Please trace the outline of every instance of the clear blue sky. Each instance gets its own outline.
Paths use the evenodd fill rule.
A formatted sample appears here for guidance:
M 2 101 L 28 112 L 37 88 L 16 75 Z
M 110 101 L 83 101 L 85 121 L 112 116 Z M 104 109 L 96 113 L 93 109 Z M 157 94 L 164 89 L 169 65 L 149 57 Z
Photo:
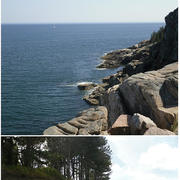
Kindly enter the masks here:
M 56 23 L 69 23 L 74 22 L 72 23 L 80 22 L 78 23 L 87 22 L 85 23 L 94 22 L 163 22 L 166 15 L 171 11 L 178 7 L 178 0 L 2 0 L 2 23 Z

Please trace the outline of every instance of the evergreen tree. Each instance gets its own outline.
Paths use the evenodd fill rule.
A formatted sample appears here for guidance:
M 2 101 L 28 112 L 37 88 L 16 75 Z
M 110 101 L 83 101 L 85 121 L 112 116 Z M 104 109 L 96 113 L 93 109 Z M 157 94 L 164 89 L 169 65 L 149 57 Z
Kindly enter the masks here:
M 2 151 L 1 152 L 2 164 L 7 165 L 17 165 L 18 163 L 18 148 L 16 143 L 15 138 L 11 137 L 2 137 L 1 141 L 2 149 L 1 147 Z
M 44 138 L 40 137 L 20 137 L 16 138 L 10 137 L 3 137 L 2 140 L 2 150 L 3 156 L 2 160 L 3 164 L 8 165 L 17 165 L 17 161 L 20 165 L 29 168 L 36 168 L 41 167 L 45 165 L 50 168 L 56 169 L 59 172 L 67 179 L 80 180 L 108 180 L 111 172 L 111 152 L 109 147 L 105 138 L 101 137 L 53 137 L 48 137 Z

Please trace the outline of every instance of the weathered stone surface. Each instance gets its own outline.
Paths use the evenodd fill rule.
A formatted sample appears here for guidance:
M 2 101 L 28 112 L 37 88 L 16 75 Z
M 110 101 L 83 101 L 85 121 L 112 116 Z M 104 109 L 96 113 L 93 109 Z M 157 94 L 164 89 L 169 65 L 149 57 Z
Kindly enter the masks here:
M 99 135 L 102 131 L 106 131 L 108 128 L 108 112 L 105 106 L 99 106 L 97 107 L 88 109 L 81 112 L 77 115 L 77 117 L 65 123 L 60 123 L 56 126 L 51 127 L 47 129 L 44 131 L 44 135 L 68 135 Z
M 117 72 L 117 73 L 106 77 L 102 79 L 102 83 L 103 82 L 107 84 L 106 86 L 106 90 L 107 89 L 115 85 L 120 84 L 126 79 L 129 77 L 128 75 L 123 73 L 124 68 L 123 70 L 122 68 L 122 70 Z
M 144 62 L 143 62 L 139 60 L 132 60 L 132 61 L 128 63 L 125 67 L 124 69 L 123 67 L 123 74 L 128 74 L 126 75 L 130 76 L 134 74 L 136 74 L 140 72 L 144 72 Z
M 66 133 L 60 129 L 56 126 L 51 126 L 53 127 L 50 127 L 43 132 L 43 135 L 67 135 L 67 133 Z
M 130 129 L 129 122 L 131 118 L 131 116 L 129 115 L 123 114 L 119 116 L 112 126 L 108 131 L 109 134 L 114 135 L 129 135 L 130 133 Z
M 101 131 L 100 135 L 109 135 L 108 131 Z
M 90 135 L 92 134 L 89 134 L 88 129 L 84 128 L 80 128 L 82 129 L 79 129 L 78 135 Z
M 173 132 L 166 129 L 162 129 L 158 128 L 154 122 L 149 118 L 137 113 L 136 112 L 133 116 L 125 114 L 120 115 L 113 125 L 112 126 L 108 131 L 109 134 L 112 135 L 176 135 Z
M 86 127 L 88 123 L 84 120 L 80 118 L 78 119 L 79 118 L 75 118 L 67 122 L 69 123 L 69 124 L 75 127 L 80 128 L 85 128 Z
M 149 118 L 142 115 L 138 113 L 133 113 L 135 114 L 131 117 L 133 118 L 130 118 L 128 123 L 130 127 L 130 133 L 131 135 L 135 135 L 144 134 L 145 131 L 151 127 L 157 127 L 155 123 Z
M 125 112 L 121 97 L 120 98 L 118 90 L 119 86 L 119 85 L 117 85 L 113 86 L 114 87 L 108 89 L 104 95 L 100 97 L 100 104 L 104 106 L 108 109 L 109 115 L 108 113 L 108 118 L 109 126 L 111 126 L 114 122 L 119 116 L 119 115 L 124 113 Z
M 105 88 L 103 88 L 103 87 L 99 85 L 100 86 L 95 87 L 93 91 L 88 95 L 86 95 L 83 97 L 83 101 L 84 99 L 88 104 L 93 105 L 99 105 L 99 100 L 101 95 L 102 96 L 105 92 Z
M 157 71 L 150 71 L 145 73 L 141 73 L 134 75 L 130 77 L 122 83 L 119 87 L 119 91 L 124 100 L 124 104 L 128 109 L 129 113 L 132 114 L 137 112 L 151 118 L 157 125 L 159 127 L 163 129 L 167 129 L 171 130 L 173 125 L 173 124 L 177 122 L 177 116 L 178 112 L 177 109 L 178 103 L 177 105 L 178 99 L 177 95 L 178 87 L 177 89 L 178 77 L 178 67 L 177 63 L 172 63 Z M 167 87 L 166 83 L 171 84 L 171 87 Z
M 87 95 L 88 96 L 84 96 L 83 99 L 83 100 L 89 104 L 90 105 L 99 105 L 99 100 L 94 97 Z
M 97 84 L 89 82 L 83 82 L 81 83 L 80 83 L 76 86 L 81 90 L 89 90 L 97 86 Z
M 146 135 L 176 135 L 176 134 L 170 131 L 165 129 L 161 129 L 157 127 L 151 127 L 143 134 Z
M 149 54 L 149 49 L 153 44 L 146 40 L 144 41 L 143 41 L 138 44 L 128 48 L 116 50 L 117 51 L 113 51 L 109 53 L 108 53 L 104 56 L 101 58 L 104 60 L 101 64 L 96 67 L 98 68 L 115 68 L 125 64 L 127 64 L 133 60 L 137 60 L 136 59 L 143 61 L 145 57 L 147 57 Z
M 78 130 L 78 128 L 72 125 L 67 122 L 67 123 L 60 124 L 60 123 L 56 126 L 68 134 L 72 134 L 73 135 L 77 134 Z
M 123 114 L 119 116 L 117 120 L 116 120 L 112 126 L 112 128 L 123 127 L 129 127 L 129 123 L 128 122 L 130 118 L 131 120 L 131 117 L 132 116 Z
M 93 122 L 89 122 L 87 127 L 85 129 L 87 130 L 88 134 L 97 135 L 99 135 L 102 130 L 102 121 L 101 120 L 97 120 Z M 80 136 L 80 131 L 79 134 Z

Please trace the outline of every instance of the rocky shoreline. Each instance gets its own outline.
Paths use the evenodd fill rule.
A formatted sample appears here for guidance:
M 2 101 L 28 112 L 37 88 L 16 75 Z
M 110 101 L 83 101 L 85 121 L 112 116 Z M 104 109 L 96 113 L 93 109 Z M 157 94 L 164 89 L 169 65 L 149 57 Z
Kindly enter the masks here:
M 78 88 L 81 90 L 87 90 L 92 89 L 91 93 L 83 98 L 88 104 L 95 106 L 95 107 L 82 111 L 73 119 L 65 123 L 50 127 L 43 132 L 44 135 L 106 135 L 110 134 L 123 135 L 173 135 L 178 134 L 178 8 L 165 17 L 166 24 L 164 32 L 164 38 L 158 42 L 152 42 L 148 40 L 143 41 L 131 47 L 111 52 L 102 57 L 104 61 L 96 68 L 116 68 L 123 65 L 123 69 L 112 75 L 102 79 L 102 84 L 81 84 Z

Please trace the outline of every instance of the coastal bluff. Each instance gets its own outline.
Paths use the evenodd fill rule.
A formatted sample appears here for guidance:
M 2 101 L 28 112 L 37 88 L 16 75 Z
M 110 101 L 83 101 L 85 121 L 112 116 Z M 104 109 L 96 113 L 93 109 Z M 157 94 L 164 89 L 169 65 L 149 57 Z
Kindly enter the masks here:
M 123 66 L 122 70 L 116 73 L 102 79 L 102 83 L 88 88 L 92 88 L 91 93 L 83 98 L 88 104 L 93 105 L 93 107 L 81 112 L 74 118 L 64 123 L 60 123 L 54 126 L 48 128 L 42 133 L 45 135 L 174 135 L 178 134 L 178 9 L 176 9 L 165 17 L 166 24 L 163 31 L 163 38 L 157 41 L 146 40 L 127 48 L 113 51 L 102 57 L 103 62 L 96 67 L 99 68 L 115 68 Z

